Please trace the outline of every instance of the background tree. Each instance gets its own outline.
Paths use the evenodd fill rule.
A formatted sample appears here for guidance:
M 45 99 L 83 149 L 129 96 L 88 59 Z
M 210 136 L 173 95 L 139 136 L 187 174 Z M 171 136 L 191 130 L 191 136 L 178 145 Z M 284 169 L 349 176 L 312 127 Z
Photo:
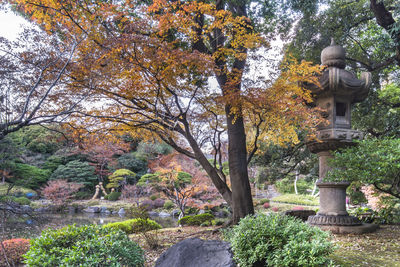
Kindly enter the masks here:
M 40 0 L 33 3 L 22 0 L 10 1 L 49 31 L 61 33 L 64 41 L 80 39 L 84 36 L 78 50 L 79 64 L 73 69 L 74 85 L 84 88 L 95 88 L 97 99 L 107 99 L 102 109 L 80 112 L 95 119 L 91 122 L 84 120 L 85 128 L 90 128 L 106 122 L 107 128 L 120 131 L 135 131 L 136 136 L 155 137 L 162 140 L 181 153 L 197 160 L 207 173 L 224 199 L 232 207 L 234 223 L 253 211 L 253 207 L 247 169 L 248 164 L 256 151 L 261 139 L 282 143 L 289 140 L 297 141 L 295 130 L 298 126 L 307 127 L 315 126 L 315 114 L 311 116 L 305 102 L 310 101 L 310 95 L 299 87 L 299 81 L 315 82 L 314 74 L 320 70 L 305 62 L 298 64 L 283 64 L 280 78 L 269 77 L 254 84 L 244 80 L 249 50 L 268 46 L 267 40 L 288 29 L 291 19 L 289 10 L 301 11 L 305 8 L 296 1 L 270 3 L 245 1 L 188 2 L 166 1 L 143 2 L 139 1 L 92 1 L 90 5 L 83 1 L 56 1 Z M 208 161 L 201 149 L 209 143 L 214 144 L 216 156 L 220 153 L 219 148 L 225 133 L 228 140 L 230 188 L 225 175 Z M 207 82 L 210 76 L 215 76 L 218 86 L 213 90 Z M 307 1 L 307 8 L 316 8 L 311 1 Z
M 369 95 L 365 102 L 357 104 L 353 112 L 352 123 L 355 128 L 364 131 L 377 138 L 388 136 L 394 136 L 399 137 L 400 113 L 392 110 L 399 104 L 385 100 L 381 92 L 387 91 L 390 86 L 399 87 L 400 81 L 399 71 L 400 65 L 400 26 L 399 21 L 400 9 L 398 1 L 386 0 L 388 1 L 367 0 L 356 1 L 334 0 L 330 1 L 319 1 L 324 5 L 319 12 L 314 12 L 301 18 L 294 31 L 294 37 L 287 47 L 288 51 L 293 54 L 296 58 L 309 60 L 315 63 L 320 63 L 320 51 L 329 44 L 331 36 L 347 50 L 346 58 L 348 67 L 353 68 L 357 73 L 364 70 L 372 73 L 373 85 Z
M 128 184 L 132 184 L 135 180 L 136 174 L 133 172 L 129 170 L 125 169 L 117 169 L 113 174 L 108 177 L 109 182 L 106 186 L 106 188 L 110 188 L 118 189 L 123 186 Z
M 84 185 L 86 189 L 92 190 L 98 181 L 97 175 L 96 177 L 95 172 L 95 168 L 87 162 L 82 162 L 78 160 L 68 162 L 66 165 L 60 165 L 51 175 L 50 179 L 53 180 L 65 179 L 69 182 L 73 182 Z

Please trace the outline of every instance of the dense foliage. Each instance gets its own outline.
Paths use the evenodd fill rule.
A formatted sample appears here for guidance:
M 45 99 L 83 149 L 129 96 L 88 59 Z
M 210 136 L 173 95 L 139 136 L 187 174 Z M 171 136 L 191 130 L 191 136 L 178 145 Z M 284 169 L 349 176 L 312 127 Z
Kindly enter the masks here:
M 292 217 L 278 214 L 259 214 L 256 216 L 248 216 L 240 221 L 238 225 L 234 226 L 232 230 L 225 232 L 225 237 L 231 242 L 234 258 L 238 264 L 243 267 L 258 266 L 326 266 L 330 264 L 329 255 L 332 252 L 333 246 L 329 241 L 329 234 L 315 227 L 312 227 Z
M 16 238 L 18 239 L 14 239 L 6 240 L 2 241 L 0 247 L 0 266 L 9 266 L 7 262 L 12 266 L 21 264 L 23 259 L 23 255 L 27 252 L 30 246 L 30 243 L 29 239 Z
M 126 184 L 130 184 L 135 182 L 136 173 L 127 169 L 117 169 L 113 174 L 108 177 L 109 182 L 106 186 L 106 188 L 110 188 L 118 189 L 124 185 Z
M 110 228 L 123 231 L 127 234 L 138 233 L 140 233 L 153 230 L 161 229 L 162 227 L 156 222 L 150 219 L 146 218 L 136 218 L 134 219 L 128 220 L 120 222 L 110 223 L 103 226 L 106 228 Z
M 54 180 L 59 179 L 65 179 L 69 181 L 69 182 L 73 182 L 78 183 L 83 185 L 87 188 L 94 188 L 95 184 L 99 181 L 95 173 L 95 168 L 87 162 L 83 162 L 76 160 L 68 162 L 66 165 L 59 165 L 56 170 L 51 175 L 50 179 Z
M 202 213 L 204 214 L 192 215 L 188 215 L 181 218 L 178 222 L 178 223 L 182 225 L 199 226 L 204 223 L 206 222 L 210 222 L 214 219 L 214 215 L 213 215 L 209 213 Z
M 351 182 L 356 181 L 367 184 L 372 184 L 379 190 L 385 193 L 387 193 L 397 198 L 400 198 L 400 139 L 378 139 L 376 140 L 366 140 L 359 142 L 357 146 L 351 147 L 340 151 L 336 153 L 334 158 L 331 163 L 335 168 L 329 172 L 326 178 L 327 180 L 336 181 L 346 180 Z
M 49 229 L 43 232 L 41 236 L 32 240 L 31 246 L 29 250 L 25 255 L 27 266 L 47 267 L 54 266 L 86 266 L 90 267 L 101 266 L 112 266 L 116 267 L 129 266 L 144 266 L 144 258 L 142 249 L 136 243 L 132 242 L 124 232 L 117 230 L 92 225 L 79 227 L 73 226 L 68 226 L 58 230 Z

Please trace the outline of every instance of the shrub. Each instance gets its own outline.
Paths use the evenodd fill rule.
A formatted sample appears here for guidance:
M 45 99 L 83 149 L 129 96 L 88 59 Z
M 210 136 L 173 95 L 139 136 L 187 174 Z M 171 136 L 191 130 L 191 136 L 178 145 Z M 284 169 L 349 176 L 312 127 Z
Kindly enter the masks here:
M 263 208 L 266 209 L 270 208 L 270 204 L 271 203 L 267 202 L 263 204 Z
M 270 209 L 274 212 L 278 212 L 279 210 L 279 208 L 277 207 L 273 207 Z
M 288 203 L 292 204 L 305 205 L 309 205 L 318 206 L 319 204 L 319 199 L 314 197 L 310 195 L 303 195 L 297 194 L 299 195 L 293 194 L 284 194 L 286 195 L 281 195 L 273 198 L 272 201 L 277 202 Z
M 15 199 L 15 202 L 20 205 L 29 205 L 31 201 L 27 198 L 25 197 L 19 197 Z
M 117 192 L 115 191 L 110 193 L 104 198 L 110 201 L 117 201 L 121 195 L 121 192 Z
M 295 206 L 291 209 L 295 211 L 304 210 L 304 208 L 300 206 Z
M 170 200 L 166 200 L 163 207 L 165 208 L 163 209 L 171 209 L 175 207 L 174 203 Z
M 149 199 L 146 199 L 142 201 L 141 200 L 140 207 L 144 208 L 149 211 L 153 209 L 154 209 L 154 205 L 153 201 Z
M 158 198 L 154 200 L 153 203 L 156 208 L 159 208 L 164 207 L 165 201 L 164 199 Z
M 121 230 L 127 234 L 129 234 L 145 232 L 153 230 L 157 230 L 162 228 L 158 223 L 150 219 L 136 218 L 137 219 L 133 219 L 120 222 L 110 223 L 103 226 L 103 227 L 108 228 L 117 229 Z
M 259 214 L 256 216 L 248 216 L 240 221 L 239 224 L 224 233 L 226 238 L 230 241 L 236 262 L 242 267 L 251 266 L 325 266 L 331 263 L 328 257 L 333 250 L 333 246 L 329 241 L 329 234 L 315 227 L 312 227 L 302 222 L 298 219 L 278 214 Z
M 150 198 L 153 202 L 155 200 L 159 197 L 156 195 L 151 195 Z
M 8 262 L 13 266 L 13 264 L 21 264 L 23 257 L 22 257 L 28 250 L 30 245 L 29 240 L 30 239 L 23 239 L 17 238 L 19 239 L 14 239 L 6 240 L 2 242 L 2 246 L 0 246 L 0 266 L 8 266 L 5 260 L 4 254 L 6 254 Z M 3 249 L 4 246 L 4 251 Z
M 41 192 L 47 199 L 51 200 L 54 204 L 58 205 L 62 205 L 74 196 L 74 195 L 83 185 L 75 183 L 67 182 L 67 180 L 52 180 L 47 183 L 47 186 L 44 187 Z
M 44 231 L 40 237 L 33 239 L 29 250 L 25 255 L 25 263 L 29 266 L 69 266 L 73 267 L 78 266 L 92 267 L 97 266 L 144 266 L 144 258 L 142 249 L 136 243 L 132 242 L 126 234 L 121 231 L 109 228 L 92 225 L 88 225 L 79 227 L 73 226 L 68 226 L 58 230 L 49 229 Z
M 208 213 L 204 213 L 202 214 L 185 216 L 178 221 L 179 224 L 184 225 L 199 226 L 206 222 L 212 223 L 211 222 L 214 218 L 214 216 L 212 214 Z
M 9 196 L 4 196 L 0 198 L 0 202 L 17 203 L 15 204 L 24 205 L 29 205 L 31 202 L 28 198 L 24 197 L 19 197 L 11 196 L 7 195 Z

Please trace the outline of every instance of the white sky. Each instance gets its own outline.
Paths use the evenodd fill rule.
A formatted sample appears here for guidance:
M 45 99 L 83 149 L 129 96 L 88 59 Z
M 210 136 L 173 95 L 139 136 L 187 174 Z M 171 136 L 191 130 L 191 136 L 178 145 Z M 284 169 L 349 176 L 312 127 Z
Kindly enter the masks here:
M 22 25 L 29 25 L 29 23 L 24 19 L 20 16 L 15 15 L 12 11 L 10 11 L 0 10 L 0 36 L 12 40 L 16 39 L 22 28 Z

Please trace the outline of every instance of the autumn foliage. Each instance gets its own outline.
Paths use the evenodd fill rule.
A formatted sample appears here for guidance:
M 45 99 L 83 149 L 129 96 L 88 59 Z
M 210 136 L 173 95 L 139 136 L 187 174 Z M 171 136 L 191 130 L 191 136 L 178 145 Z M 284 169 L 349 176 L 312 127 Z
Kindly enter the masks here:
M 71 182 L 69 182 L 66 180 L 58 179 L 60 180 L 52 180 L 48 182 L 46 186 L 42 189 L 41 193 L 48 199 L 52 201 L 55 205 L 60 206 L 64 204 L 73 197 L 74 193 L 78 192 L 81 187 L 82 189 L 83 185 Z
M 14 239 L 6 240 L 1 242 L 0 251 L 0 266 L 8 266 L 7 262 L 13 266 L 15 265 L 13 264 L 21 264 L 23 259 L 22 255 L 24 255 L 29 249 L 30 245 L 30 241 L 29 239 L 17 238 L 18 239 Z
M 50 33 L 56 32 L 67 42 L 77 44 L 77 56 L 68 68 L 71 79 L 65 86 L 76 92 L 90 88 L 91 105 L 79 111 L 73 122 L 76 129 L 104 130 L 116 133 L 130 133 L 133 137 L 162 140 L 179 152 L 198 161 L 226 202 L 233 208 L 234 222 L 254 211 L 248 177 L 247 166 L 258 149 L 260 142 L 271 142 L 281 144 L 298 142 L 296 130 L 303 129 L 310 131 L 321 122 L 318 111 L 309 107 L 311 96 L 300 84 L 307 83 L 317 84 L 316 74 L 320 74 L 320 67 L 307 62 L 296 62 L 289 57 L 275 70 L 255 82 L 245 78 L 246 72 L 246 62 L 249 51 L 261 48 L 268 49 L 268 41 L 257 30 L 247 13 L 248 5 L 242 1 L 217 2 L 197 1 L 177 1 L 157 0 L 149 2 L 129 0 L 117 1 L 79 1 L 35 0 L 9 0 Z M 204 155 L 204 148 L 212 146 L 216 163 L 221 166 L 221 146 L 224 136 L 228 136 L 230 182 L 226 175 L 210 163 Z M 209 77 L 215 77 L 218 85 L 215 89 L 209 83 Z

